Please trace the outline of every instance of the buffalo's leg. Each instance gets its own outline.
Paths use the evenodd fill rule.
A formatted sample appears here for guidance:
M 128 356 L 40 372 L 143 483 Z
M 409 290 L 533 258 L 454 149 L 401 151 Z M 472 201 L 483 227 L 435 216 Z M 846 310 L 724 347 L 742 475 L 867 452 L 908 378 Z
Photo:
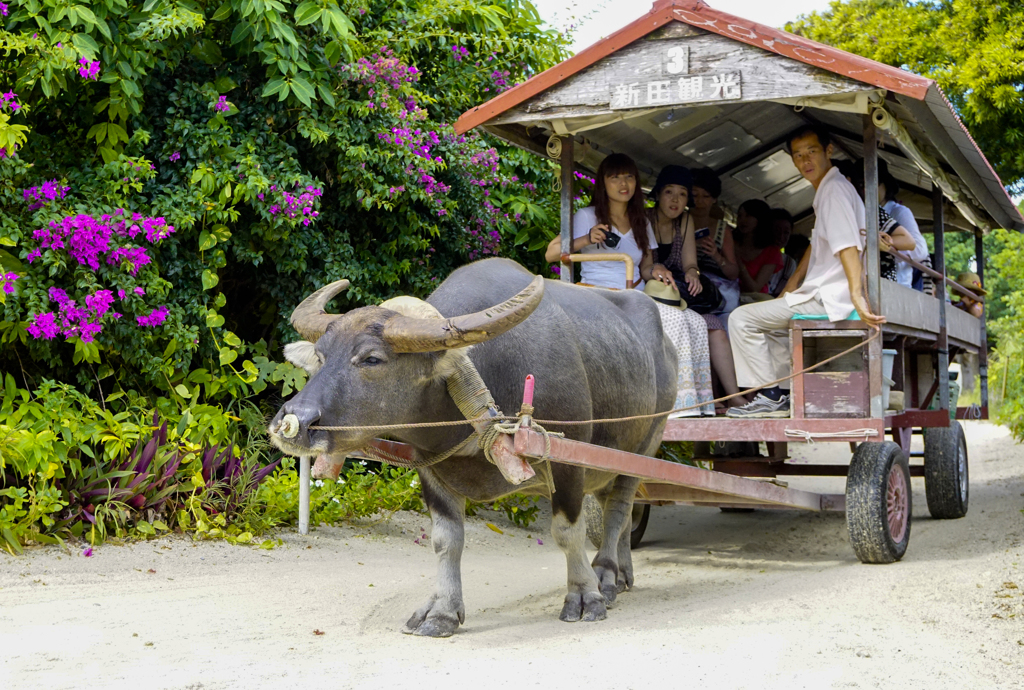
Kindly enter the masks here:
M 434 592 L 425 604 L 415 612 L 405 625 L 403 633 L 434 637 L 450 637 L 465 619 L 461 577 L 461 560 L 464 544 L 464 530 L 465 498 L 453 492 L 437 478 L 431 470 L 424 468 L 419 470 L 423 496 L 432 520 L 431 540 L 438 558 L 438 569 Z
M 615 601 L 617 593 L 625 590 L 633 585 L 633 576 L 629 540 L 633 499 L 640 483 L 639 479 L 623 475 L 619 475 L 606 495 L 603 506 L 604 530 L 602 545 L 592 563 L 594 572 L 600 583 L 600 590 L 609 604 Z
M 565 555 L 567 563 L 567 593 L 559 619 L 567 622 L 603 620 L 607 617 L 605 600 L 599 589 L 599 583 L 594 570 L 588 562 L 585 549 L 586 527 L 582 512 L 584 470 L 564 465 L 551 465 L 556 490 L 552 498 L 552 537 Z

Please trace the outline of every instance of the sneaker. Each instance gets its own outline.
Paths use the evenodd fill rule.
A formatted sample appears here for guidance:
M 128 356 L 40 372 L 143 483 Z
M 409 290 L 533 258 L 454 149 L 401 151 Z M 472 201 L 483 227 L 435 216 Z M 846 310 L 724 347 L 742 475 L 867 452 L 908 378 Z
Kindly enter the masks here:
M 758 393 L 752 401 L 743 406 L 730 408 L 726 415 L 731 418 L 786 418 L 790 417 L 789 395 L 783 395 L 779 401 L 775 401 L 762 394 Z

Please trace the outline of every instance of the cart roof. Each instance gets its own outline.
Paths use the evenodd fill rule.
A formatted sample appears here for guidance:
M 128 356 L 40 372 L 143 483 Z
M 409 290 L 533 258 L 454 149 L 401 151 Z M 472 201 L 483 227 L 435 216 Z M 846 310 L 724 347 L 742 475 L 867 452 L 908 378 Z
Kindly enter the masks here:
M 1024 231 L 1024 220 L 997 176 L 935 81 L 716 10 L 697 0 L 657 0 L 650 12 L 567 60 L 463 114 L 454 125 L 459 134 L 479 126 L 522 148 L 542 154 L 550 134 L 573 134 L 582 145 L 576 160 L 593 171 L 605 155 L 617 150 L 633 156 L 647 178 L 668 164 L 713 167 L 724 183 L 720 201 L 731 209 L 750 197 L 765 198 L 772 206 L 785 207 L 799 219 L 808 217 L 814 190 L 800 176 L 783 150 L 787 135 L 808 123 L 824 123 L 838 136 L 839 157 L 860 157 L 864 115 L 871 115 L 881 131 L 880 155 L 903 188 L 899 199 L 911 207 L 925 231 L 930 227 L 932 182 L 945 192 L 947 224 L 965 229 L 1001 227 Z

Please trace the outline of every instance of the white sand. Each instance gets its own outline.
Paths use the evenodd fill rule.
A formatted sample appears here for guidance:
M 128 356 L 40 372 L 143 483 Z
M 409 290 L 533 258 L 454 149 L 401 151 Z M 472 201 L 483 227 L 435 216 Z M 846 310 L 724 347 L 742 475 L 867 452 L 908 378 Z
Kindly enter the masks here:
M 403 636 L 397 630 L 429 594 L 435 569 L 432 548 L 412 541 L 430 526 L 426 516 L 403 514 L 384 524 L 319 529 L 308 538 L 285 532 L 286 545 L 271 551 L 171 538 L 125 547 L 103 546 L 90 559 L 53 548 L 34 549 L 25 557 L 0 556 L 0 688 L 416 688 L 588 687 L 593 688 L 1024 688 L 1024 514 L 1024 453 L 1003 428 L 968 423 L 972 484 L 969 516 L 959 521 L 933 521 L 928 516 L 921 480 L 914 480 L 914 520 L 910 547 L 903 562 L 883 567 L 858 564 L 849 545 L 843 515 L 763 511 L 740 515 L 687 507 L 655 507 L 643 546 L 636 553 L 636 587 L 621 596 L 605 622 L 565 624 L 556 620 L 564 593 L 564 560 L 547 535 L 547 517 L 527 532 L 493 515 L 468 521 L 464 576 L 467 623 L 452 639 L 438 640 Z M 821 445 L 804 449 L 800 456 L 818 462 L 847 459 L 846 445 Z M 840 479 L 792 483 L 837 493 L 844 489 Z M 504 536 L 488 530 L 485 519 L 501 525 Z

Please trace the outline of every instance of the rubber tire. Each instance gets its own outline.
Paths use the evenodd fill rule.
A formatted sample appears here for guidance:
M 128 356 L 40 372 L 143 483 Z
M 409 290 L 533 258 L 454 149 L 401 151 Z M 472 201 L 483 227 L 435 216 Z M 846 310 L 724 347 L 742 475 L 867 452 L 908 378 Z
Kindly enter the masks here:
M 873 564 L 890 563 L 900 560 L 906 552 L 910 540 L 912 505 L 909 464 L 900 447 L 896 443 L 888 442 L 867 442 L 859 445 L 852 458 L 848 474 L 846 489 L 846 512 L 849 537 L 855 553 L 861 562 Z M 906 525 L 902 539 L 897 542 L 890 533 L 887 504 L 887 493 L 890 473 L 895 464 L 904 478 L 906 506 Z
M 603 510 L 596 498 L 589 494 L 584 497 L 583 509 L 588 539 L 595 548 L 600 549 L 603 542 Z M 632 514 L 632 524 L 630 538 L 631 549 L 636 549 L 640 545 L 648 524 L 651 510 L 650 504 L 644 504 L 634 503 Z
M 964 517 L 968 513 L 969 492 L 968 452 L 965 435 L 961 423 L 952 420 L 948 428 L 928 428 L 924 430 L 924 462 L 925 492 L 929 512 L 934 519 L 956 519 Z

